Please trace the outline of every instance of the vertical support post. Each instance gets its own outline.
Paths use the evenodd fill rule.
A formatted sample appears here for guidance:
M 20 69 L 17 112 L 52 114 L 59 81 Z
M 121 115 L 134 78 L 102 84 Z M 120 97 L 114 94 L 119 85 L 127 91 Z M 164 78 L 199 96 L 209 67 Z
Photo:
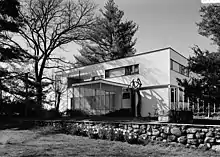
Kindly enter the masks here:
M 205 103 L 203 99 L 203 113 L 205 113 Z
M 99 88 L 100 90 L 99 95 L 100 93 L 99 98 L 100 96 L 99 101 L 99 110 L 101 113 L 102 109 L 102 106 L 101 108 L 102 104 L 101 105 L 102 96 L 101 83 L 99 83 Z
M 190 110 L 189 98 L 187 98 L 187 100 L 188 110 Z
M 214 114 L 216 111 L 216 104 L 214 102 Z
M 168 86 L 168 101 L 169 109 L 171 110 L 172 109 L 171 98 L 171 88 L 169 84 Z
M 208 101 L 208 119 L 210 116 L 210 103 Z
M 180 92 L 179 94 L 180 91 L 178 86 L 177 89 L 177 110 L 181 109 L 180 108 L 179 101 Z
M 174 89 L 174 95 L 173 93 L 174 97 L 174 110 L 176 110 L 176 88 L 172 88 Z
M 197 112 L 198 114 L 200 110 L 199 103 L 199 97 L 197 100 Z

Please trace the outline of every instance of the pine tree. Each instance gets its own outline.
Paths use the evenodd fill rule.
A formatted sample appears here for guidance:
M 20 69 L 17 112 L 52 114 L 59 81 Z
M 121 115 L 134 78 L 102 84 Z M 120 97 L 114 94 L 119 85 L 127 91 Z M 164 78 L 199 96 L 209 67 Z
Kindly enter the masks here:
M 22 94 L 20 93 L 22 92 L 18 91 L 18 86 L 16 85 L 16 81 L 18 84 L 18 78 L 16 79 L 15 80 L 14 75 L 18 75 L 20 73 L 19 72 L 16 65 L 18 65 L 25 62 L 27 55 L 26 51 L 22 49 L 19 45 L 15 44 L 11 39 L 12 34 L 17 33 L 19 28 L 23 26 L 22 19 L 19 15 L 19 11 L 20 5 L 18 1 L 16 0 L 0 0 L 0 89 L 14 94 Z M 17 89 L 12 88 L 16 86 Z
M 136 39 L 132 40 L 134 35 L 138 29 L 138 26 L 132 21 L 123 21 L 124 12 L 120 10 L 113 0 L 108 0 L 104 7 L 104 10 L 100 10 L 101 14 L 101 17 L 97 18 L 96 26 L 87 34 L 88 41 L 81 43 L 83 47 L 79 50 L 80 56 L 74 56 L 80 66 L 85 65 L 116 59 L 122 58 L 133 55 L 136 51 L 134 47 L 135 43 L 136 43 Z

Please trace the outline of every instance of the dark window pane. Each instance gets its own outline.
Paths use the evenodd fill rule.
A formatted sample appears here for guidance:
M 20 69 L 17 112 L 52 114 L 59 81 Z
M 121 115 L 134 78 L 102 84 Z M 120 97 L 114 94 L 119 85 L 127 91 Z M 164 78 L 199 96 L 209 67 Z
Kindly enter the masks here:
M 130 93 L 123 93 L 123 99 L 130 99 Z

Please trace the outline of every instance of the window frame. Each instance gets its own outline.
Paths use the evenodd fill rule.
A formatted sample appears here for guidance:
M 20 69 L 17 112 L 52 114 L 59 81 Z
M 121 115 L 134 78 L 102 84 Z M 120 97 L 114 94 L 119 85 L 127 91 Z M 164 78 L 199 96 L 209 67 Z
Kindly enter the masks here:
M 139 64 L 134 64 L 132 65 L 124 66 L 110 69 L 106 69 L 105 72 L 105 78 L 111 78 L 117 77 L 126 76 L 130 75 L 139 74 Z M 117 76 L 113 76 L 111 77 L 110 74 L 111 69 L 112 70 L 123 69 L 123 67 L 125 71 L 124 75 Z M 137 72 L 135 72 L 135 68 L 138 68 Z
M 172 59 L 170 59 L 170 70 L 172 70 L 178 73 L 187 77 L 189 77 L 189 70 L 183 65 Z M 178 64 L 179 67 L 178 70 L 175 70 L 173 65 L 174 61 L 177 65 Z M 187 73 L 186 71 L 187 69 Z

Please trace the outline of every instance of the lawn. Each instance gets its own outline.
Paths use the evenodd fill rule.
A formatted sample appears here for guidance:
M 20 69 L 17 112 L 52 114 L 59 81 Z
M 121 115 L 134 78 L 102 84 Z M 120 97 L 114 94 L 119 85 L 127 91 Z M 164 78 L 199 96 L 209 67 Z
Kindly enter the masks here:
M 206 151 L 201 150 L 197 149 L 191 149 L 180 146 L 175 144 L 159 143 L 150 143 L 145 146 L 137 145 L 131 145 L 127 143 L 118 142 L 114 141 L 110 141 L 90 139 L 86 137 L 82 137 L 62 134 L 58 134 L 52 133 L 46 128 L 41 129 L 23 130 L 17 130 L 9 129 L 0 131 L 0 157 L 10 157 L 45 156 L 51 156 L 59 157 L 64 156 L 64 157 L 68 156 L 81 157 L 86 156 L 109 157 L 123 156 L 132 157 L 140 157 L 144 156 L 151 157 L 165 157 L 180 156 L 195 157 L 220 156 L 220 152 Z

